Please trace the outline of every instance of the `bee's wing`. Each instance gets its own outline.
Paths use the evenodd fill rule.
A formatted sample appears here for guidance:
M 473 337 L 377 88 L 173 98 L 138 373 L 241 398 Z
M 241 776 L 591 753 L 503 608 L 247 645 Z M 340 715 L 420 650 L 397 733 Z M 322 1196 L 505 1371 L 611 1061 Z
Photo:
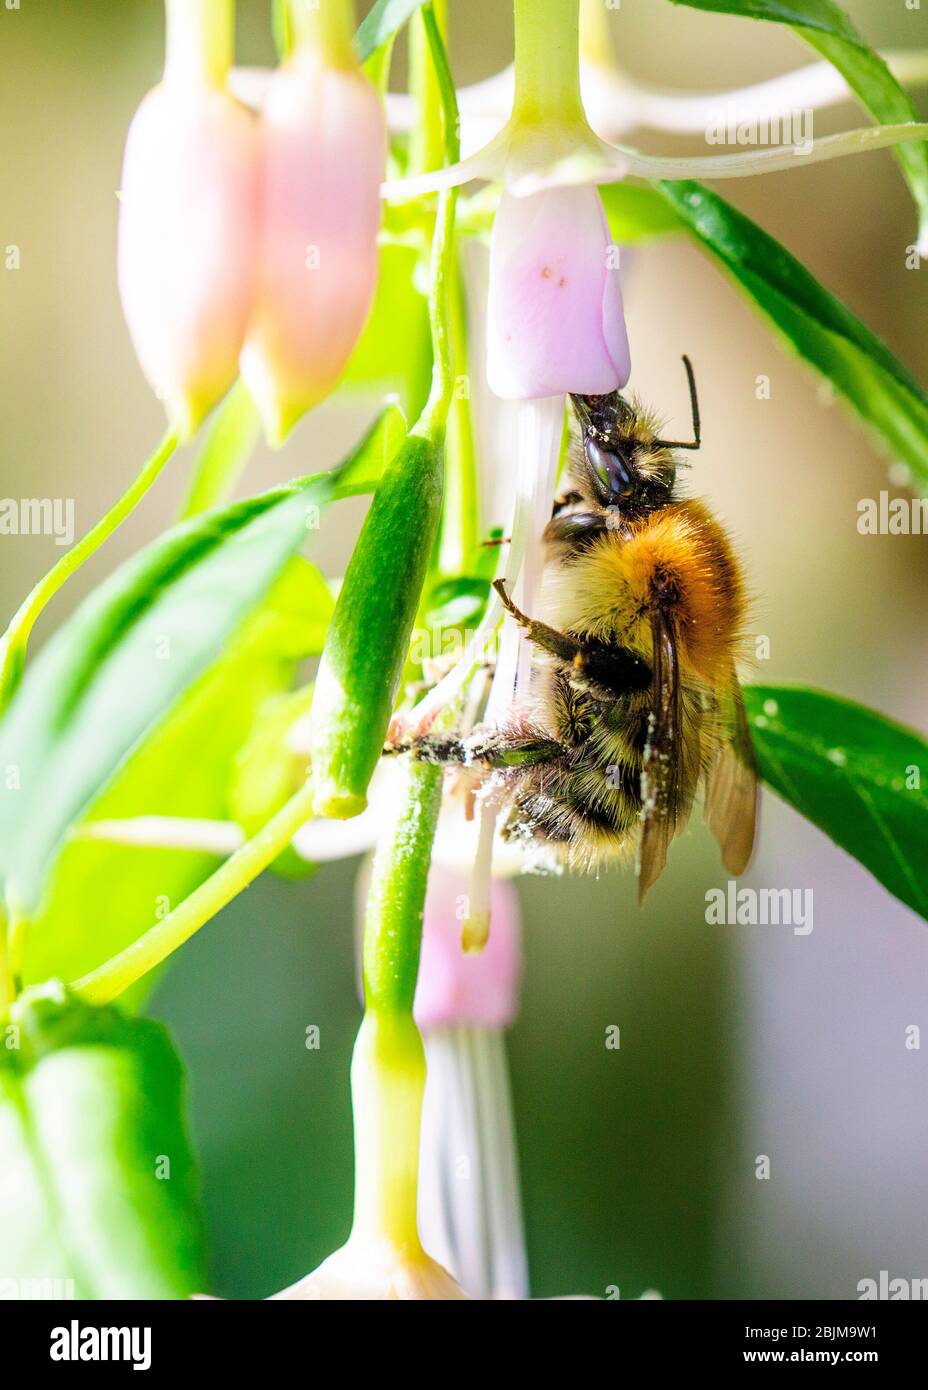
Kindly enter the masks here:
M 713 835 L 721 848 L 723 863 L 728 872 L 737 877 L 744 871 L 750 859 L 755 837 L 757 798 L 757 767 L 740 690 L 734 677 L 730 699 L 731 739 L 723 745 L 707 775 L 706 783 L 705 818 Z
M 643 756 L 641 786 L 643 823 L 638 865 L 640 904 L 665 867 L 668 848 L 675 834 L 686 823 L 694 796 L 697 778 L 696 768 L 687 765 L 683 723 L 683 702 L 680 684 L 676 631 L 672 615 L 655 607 L 651 614 L 653 653 L 651 699 L 648 733 Z

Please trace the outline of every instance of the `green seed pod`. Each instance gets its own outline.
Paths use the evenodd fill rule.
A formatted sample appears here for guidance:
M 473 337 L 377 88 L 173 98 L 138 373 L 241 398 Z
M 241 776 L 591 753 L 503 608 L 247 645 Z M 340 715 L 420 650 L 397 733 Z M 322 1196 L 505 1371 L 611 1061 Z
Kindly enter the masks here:
M 342 819 L 361 813 L 367 804 L 366 791 L 383 747 L 438 526 L 441 504 L 443 469 L 443 438 L 440 431 L 410 435 L 383 475 L 343 581 L 317 675 L 312 711 L 311 755 L 315 814 Z

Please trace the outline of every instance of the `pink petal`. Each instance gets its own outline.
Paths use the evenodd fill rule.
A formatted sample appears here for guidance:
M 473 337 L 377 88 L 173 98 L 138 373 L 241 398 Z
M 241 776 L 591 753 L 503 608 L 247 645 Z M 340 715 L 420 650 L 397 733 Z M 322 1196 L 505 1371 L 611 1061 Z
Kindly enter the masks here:
M 425 910 L 421 962 L 415 1002 L 415 1018 L 421 1029 L 467 1024 L 496 1028 L 508 1027 L 516 1017 L 521 976 L 521 936 L 517 896 L 511 882 L 494 879 L 491 890 L 491 929 L 488 943 L 480 954 L 465 954 L 461 946 L 461 931 L 469 880 L 433 864 Z
M 602 394 L 621 388 L 629 378 L 630 364 L 618 270 L 599 193 L 593 186 L 555 188 L 521 198 L 504 192 L 496 215 L 491 246 L 487 341 L 487 375 L 492 390 L 503 399 L 529 399 L 567 393 Z
M 263 112 L 263 152 L 262 221 L 255 306 L 241 361 L 242 373 L 273 440 L 280 441 L 300 416 L 334 387 L 361 332 L 371 304 L 378 270 L 377 242 L 380 220 L 379 188 L 385 162 L 386 136 L 381 102 L 374 88 L 361 73 L 323 68 L 311 53 L 297 55 L 271 77 Z
M 258 187 L 258 144 L 256 123 L 251 113 L 219 90 L 164 83 L 146 95 L 133 120 L 127 138 L 120 194 L 118 265 L 119 288 L 129 331 L 145 375 L 166 406 L 171 421 L 186 438 L 234 380 L 251 300 L 257 231 Z

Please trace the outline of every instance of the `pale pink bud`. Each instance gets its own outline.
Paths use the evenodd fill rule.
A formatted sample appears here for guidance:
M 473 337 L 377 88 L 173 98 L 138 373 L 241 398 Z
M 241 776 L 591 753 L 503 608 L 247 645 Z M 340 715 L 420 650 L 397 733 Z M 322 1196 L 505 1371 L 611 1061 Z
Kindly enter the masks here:
M 300 49 L 271 77 L 263 110 L 262 219 L 254 310 L 241 360 L 242 374 L 261 414 L 269 439 L 279 443 L 304 412 L 332 391 L 364 326 L 374 292 L 378 268 L 377 239 L 380 222 L 380 185 L 384 170 L 386 138 L 382 104 L 372 84 L 355 67 L 328 67 L 312 49 Z
M 519 400 L 574 393 L 605 394 L 625 386 L 631 370 L 619 277 L 617 248 L 612 244 L 600 196 L 595 186 L 554 188 L 522 197 L 503 191 L 495 220 L 491 243 L 487 333 L 487 374 L 490 387 L 501 398 Z
M 255 117 L 220 88 L 193 82 L 167 80 L 146 95 L 131 124 L 126 145 L 120 195 L 118 263 L 119 289 L 132 341 L 147 379 L 164 403 L 172 426 L 182 438 L 188 437 L 234 381 L 251 301 L 257 233 L 258 191 L 258 141 Z
M 521 970 L 521 939 L 518 900 L 512 884 L 505 880 L 492 880 L 490 900 L 491 925 L 488 942 L 480 954 L 464 953 L 461 942 L 462 924 L 468 914 L 468 879 L 433 864 L 425 907 L 421 959 L 414 1010 L 417 1023 L 422 1030 L 463 1024 L 503 1029 L 512 1023 L 517 1013 Z

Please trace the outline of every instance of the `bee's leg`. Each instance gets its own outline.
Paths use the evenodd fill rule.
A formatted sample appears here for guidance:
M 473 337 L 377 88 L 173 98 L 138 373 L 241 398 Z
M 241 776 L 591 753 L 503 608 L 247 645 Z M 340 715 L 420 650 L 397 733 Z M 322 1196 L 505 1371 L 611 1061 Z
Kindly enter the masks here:
M 516 606 L 508 592 L 505 579 L 497 579 L 493 585 L 504 607 L 516 621 L 527 633 L 531 641 L 544 649 L 566 661 L 573 661 L 581 650 L 580 643 L 569 635 L 561 633 L 545 624 L 531 619 Z
M 383 751 L 383 756 L 394 756 L 408 753 L 418 760 L 441 766 L 463 765 L 470 760 L 469 752 L 462 739 L 451 736 L 425 734 L 396 742 L 386 742 Z
M 528 617 L 518 609 L 507 592 L 504 580 L 496 580 L 494 586 L 505 608 L 526 631 L 531 641 L 544 650 L 572 665 L 577 676 L 592 687 L 604 690 L 616 696 L 649 688 L 651 681 L 651 671 L 647 662 L 627 648 L 581 640 Z
M 577 504 L 582 501 L 582 495 L 573 488 L 555 498 L 552 512 L 552 516 L 555 517 L 566 508 Z
M 474 744 L 471 749 L 471 761 L 489 769 L 502 770 L 520 768 L 550 762 L 562 757 L 569 752 L 565 745 L 555 739 L 544 736 L 531 734 L 519 735 L 504 732 L 490 737 L 485 744 Z
M 546 543 L 568 545 L 573 553 L 591 544 L 599 538 L 607 528 L 600 514 L 589 512 L 566 512 L 562 514 L 556 512 L 545 528 L 543 538 Z
M 454 765 L 476 766 L 493 770 L 511 769 L 554 760 L 569 751 L 557 740 L 530 733 L 512 734 L 502 731 L 487 736 L 484 742 L 463 740 L 452 736 L 426 735 L 396 744 L 387 744 L 383 751 L 386 756 L 408 753 L 417 759 L 441 766 Z

